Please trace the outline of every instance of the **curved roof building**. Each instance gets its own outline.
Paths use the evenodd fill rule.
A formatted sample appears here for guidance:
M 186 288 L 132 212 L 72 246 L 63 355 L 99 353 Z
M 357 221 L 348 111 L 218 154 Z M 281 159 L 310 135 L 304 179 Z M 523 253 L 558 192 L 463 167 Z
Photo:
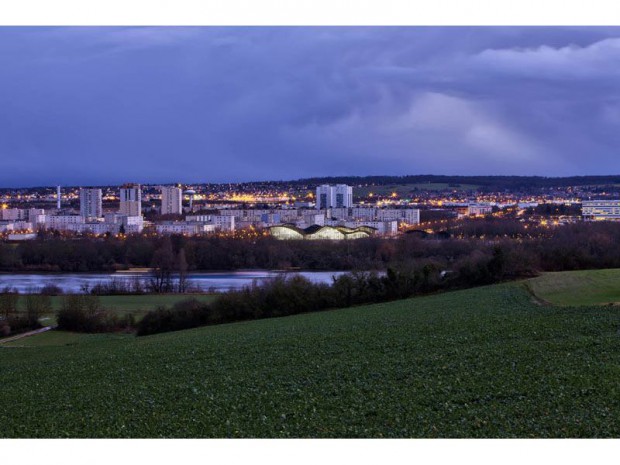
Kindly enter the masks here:
M 367 226 L 358 227 L 353 229 L 341 226 L 326 226 L 314 225 L 305 229 L 301 229 L 289 224 L 273 226 L 269 229 L 271 235 L 277 239 L 284 240 L 298 240 L 302 239 L 309 240 L 347 240 L 365 238 L 372 236 L 376 231 L 375 229 Z

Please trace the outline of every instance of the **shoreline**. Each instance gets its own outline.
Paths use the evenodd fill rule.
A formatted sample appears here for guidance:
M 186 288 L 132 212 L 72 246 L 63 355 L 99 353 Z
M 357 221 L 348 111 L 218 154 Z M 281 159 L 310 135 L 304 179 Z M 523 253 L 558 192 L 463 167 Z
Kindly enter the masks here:
M 42 271 L 36 270 L 4 271 L 0 271 L 0 277 L 12 275 L 81 275 L 99 275 L 112 276 L 117 275 L 119 276 L 128 275 L 132 273 L 145 275 L 152 272 L 153 269 L 139 268 L 145 271 L 129 270 L 101 271 Z M 351 270 L 315 269 L 309 269 L 295 268 L 287 269 L 241 268 L 243 269 L 221 270 L 198 270 L 188 271 L 187 274 L 217 274 L 255 272 L 284 273 L 321 273 L 325 272 L 346 273 L 360 270 Z M 386 270 L 363 270 L 366 272 L 380 272 Z

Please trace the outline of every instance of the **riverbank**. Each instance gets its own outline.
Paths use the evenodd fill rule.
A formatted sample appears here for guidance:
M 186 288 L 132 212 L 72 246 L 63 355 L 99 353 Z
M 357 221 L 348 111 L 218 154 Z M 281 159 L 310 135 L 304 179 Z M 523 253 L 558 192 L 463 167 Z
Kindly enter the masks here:
M 0 274 L 0 291 L 6 287 L 17 290 L 21 293 L 34 293 L 39 291 L 47 285 L 57 286 L 63 293 L 80 293 L 98 284 L 104 284 L 116 280 L 126 283 L 131 283 L 137 280 L 146 285 L 152 277 L 149 273 L 142 272 L 124 273 L 42 273 Z M 345 271 L 294 271 L 272 270 L 241 270 L 232 272 L 189 272 L 186 277 L 189 288 L 208 293 L 223 292 L 241 288 L 251 285 L 255 282 L 265 282 L 283 274 L 290 275 L 300 275 L 316 283 L 331 283 L 334 278 L 346 273 Z

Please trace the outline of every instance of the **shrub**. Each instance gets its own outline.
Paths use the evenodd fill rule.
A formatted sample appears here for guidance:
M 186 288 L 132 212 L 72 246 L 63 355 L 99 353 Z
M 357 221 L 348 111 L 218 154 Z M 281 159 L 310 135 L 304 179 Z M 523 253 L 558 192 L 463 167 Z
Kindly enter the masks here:
M 7 320 L 17 314 L 18 301 L 20 296 L 18 290 L 6 287 L 0 293 L 0 316 L 4 317 Z
M 63 330 L 81 332 L 104 332 L 114 330 L 117 326 L 117 319 L 101 308 L 98 296 L 75 294 L 77 295 L 68 295 L 64 297 L 59 311 L 57 315 L 58 328 Z
M 128 280 L 113 278 L 107 281 L 103 281 L 95 284 L 90 290 L 87 288 L 85 293 L 90 293 L 94 295 L 120 295 L 143 294 L 145 293 L 145 285 L 141 278 L 135 276 L 135 278 Z
M 10 335 L 11 333 L 11 328 L 7 321 L 0 321 L 0 337 L 5 337 Z
M 48 295 L 36 294 L 26 294 L 25 299 L 26 313 L 29 324 L 34 326 L 38 321 L 39 317 L 44 314 L 49 314 L 52 310 L 51 297 Z
M 171 309 L 160 307 L 144 316 L 137 326 L 137 336 L 153 334 L 161 332 L 172 331 L 191 328 L 207 324 L 209 311 L 209 306 L 200 302 L 194 298 L 189 298 L 176 303 Z
M 54 284 L 47 284 L 38 292 L 42 295 L 51 296 L 56 296 L 64 294 L 63 290 L 58 286 Z
M 38 321 L 31 322 L 28 318 L 26 318 L 15 316 L 7 320 L 4 320 L 0 325 L 0 334 L 7 336 L 21 333 L 37 329 L 42 327 Z

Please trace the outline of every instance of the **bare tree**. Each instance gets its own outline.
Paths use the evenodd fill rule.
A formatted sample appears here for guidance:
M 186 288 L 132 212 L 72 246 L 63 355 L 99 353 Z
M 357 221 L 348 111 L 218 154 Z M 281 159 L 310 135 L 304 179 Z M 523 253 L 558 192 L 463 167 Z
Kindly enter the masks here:
M 154 275 L 153 278 L 151 287 L 153 291 L 159 293 L 170 292 L 173 290 L 172 277 L 175 266 L 175 259 L 172 248 L 172 245 L 169 238 L 166 238 L 162 246 L 156 250 L 153 256 L 152 265 Z
M 177 256 L 177 261 L 176 265 L 178 273 L 178 289 L 179 293 L 183 293 L 187 292 L 188 285 L 187 272 L 188 266 L 185 253 L 185 249 L 181 248 Z
M 7 320 L 16 315 L 18 310 L 17 306 L 19 301 L 19 293 L 16 289 L 5 287 L 0 294 L 0 315 L 3 315 L 6 320 Z
M 44 314 L 51 313 L 52 309 L 51 302 L 51 297 L 48 295 L 44 295 L 36 292 L 36 289 L 30 289 L 25 296 L 25 302 L 27 319 L 30 326 L 35 326 L 38 322 L 39 318 Z

